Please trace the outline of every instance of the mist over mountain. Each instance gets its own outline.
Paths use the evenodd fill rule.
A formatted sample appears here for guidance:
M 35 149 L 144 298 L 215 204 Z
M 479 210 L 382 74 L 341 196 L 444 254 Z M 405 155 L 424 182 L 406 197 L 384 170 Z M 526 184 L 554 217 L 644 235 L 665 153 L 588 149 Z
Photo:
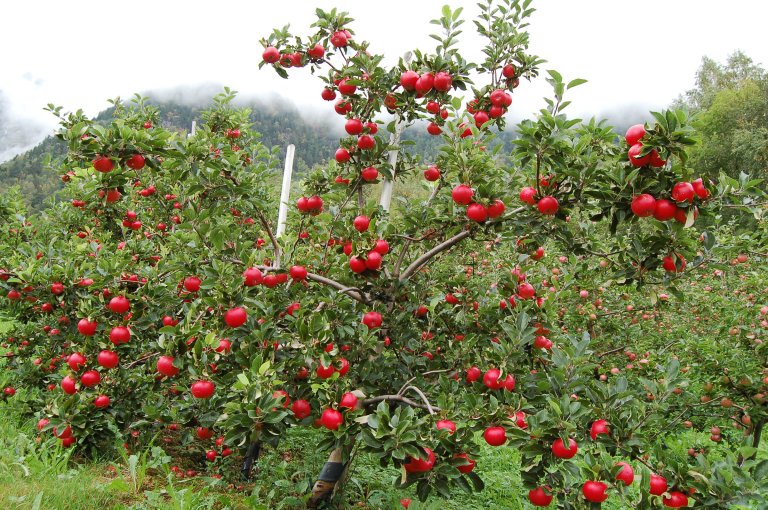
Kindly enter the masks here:
M 261 142 L 269 148 L 277 147 L 282 162 L 287 145 L 292 144 L 296 146 L 294 169 L 299 176 L 317 164 L 324 164 L 332 158 L 340 137 L 344 136 L 343 119 L 334 113 L 330 102 L 327 109 L 301 109 L 281 96 L 273 94 L 257 96 L 239 95 L 233 102 L 235 106 L 249 108 L 252 128 L 261 134 Z M 0 156 L 5 155 L 7 160 L 0 165 L 0 193 L 12 186 L 20 186 L 27 205 L 34 210 L 40 210 L 44 204 L 62 185 L 55 167 L 55 161 L 65 155 L 65 145 L 48 134 L 52 131 L 38 122 L 31 122 L 10 113 L 6 97 L 0 92 Z M 201 112 L 211 105 L 211 98 L 224 89 L 219 83 L 202 83 L 146 92 L 142 94 L 161 110 L 161 123 L 165 128 L 176 131 L 190 131 L 193 122 L 202 123 Z M 427 135 L 424 124 L 417 124 L 407 129 L 402 138 L 414 142 L 413 151 L 428 162 L 434 161 L 438 154 L 440 138 Z M 620 110 L 609 111 L 597 116 L 607 120 L 620 134 L 629 126 L 650 119 L 650 113 L 640 105 L 628 105 Z M 501 144 L 504 148 L 501 154 L 506 154 L 515 135 L 515 126 L 518 120 L 513 113 L 508 120 L 507 130 L 498 134 L 492 145 Z M 109 120 L 113 110 L 108 108 L 97 115 L 96 120 Z M 54 162 L 48 169 L 46 162 L 49 154 Z
M 48 135 L 50 130 L 45 126 L 39 123 L 14 112 L 6 94 L 0 89 L 0 163 L 4 162 L 19 154 L 32 148 Z

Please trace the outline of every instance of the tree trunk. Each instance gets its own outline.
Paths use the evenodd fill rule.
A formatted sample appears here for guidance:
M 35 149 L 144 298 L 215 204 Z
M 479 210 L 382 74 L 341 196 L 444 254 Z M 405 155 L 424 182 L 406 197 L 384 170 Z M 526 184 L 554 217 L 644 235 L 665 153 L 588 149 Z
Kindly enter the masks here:
M 755 425 L 752 434 L 752 446 L 755 448 L 759 448 L 761 437 L 762 432 L 765 422 L 759 420 Z M 740 453 L 737 460 L 737 465 L 742 466 L 746 458 Z
M 322 469 L 317 481 L 312 489 L 311 496 L 307 504 L 307 508 L 318 508 L 322 503 L 330 500 L 336 490 L 341 487 L 344 478 L 349 466 L 350 462 L 343 463 L 344 451 L 342 448 L 337 448 L 331 452 L 328 459 Z
M 254 461 L 259 457 L 261 446 L 261 442 L 255 441 L 250 444 L 247 450 L 243 466 L 241 470 L 242 478 L 246 481 L 250 480 L 251 476 L 252 468 Z
M 763 429 L 764 423 L 763 421 L 759 421 L 755 426 L 755 428 L 753 434 L 753 447 L 755 448 L 759 448 L 759 446 L 761 439 L 761 434 Z

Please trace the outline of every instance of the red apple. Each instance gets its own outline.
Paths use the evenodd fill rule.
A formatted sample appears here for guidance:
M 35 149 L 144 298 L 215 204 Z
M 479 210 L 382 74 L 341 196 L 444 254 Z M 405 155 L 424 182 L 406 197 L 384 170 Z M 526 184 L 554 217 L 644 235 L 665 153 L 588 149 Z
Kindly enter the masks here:
M 208 399 L 213 395 L 215 390 L 215 386 L 213 382 L 208 380 L 201 380 L 192 383 L 190 390 L 191 389 L 192 396 L 198 399 Z
M 578 451 L 578 447 L 577 443 L 573 439 L 569 438 L 569 444 L 567 448 L 562 439 L 559 438 L 554 441 L 551 448 L 554 455 L 559 458 L 565 459 L 569 459 L 574 457 Z

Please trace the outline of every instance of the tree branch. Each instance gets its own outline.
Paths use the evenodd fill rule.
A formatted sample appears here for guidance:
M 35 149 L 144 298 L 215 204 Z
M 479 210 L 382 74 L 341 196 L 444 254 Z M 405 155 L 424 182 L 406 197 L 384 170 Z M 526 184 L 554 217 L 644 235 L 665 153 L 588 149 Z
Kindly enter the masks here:
M 623 346 L 595 355 L 599 358 L 601 358 L 614 353 L 619 352 L 625 349 L 627 347 Z
M 151 353 L 142 356 L 139 358 L 131 362 L 124 366 L 125 369 L 128 369 L 139 364 L 141 364 L 156 356 L 159 356 L 160 353 Z
M 402 248 L 399 256 L 394 267 L 393 274 L 395 279 L 399 279 L 401 266 L 404 259 L 413 240 L 414 239 L 406 238 L 406 242 L 404 244 Z M 425 205 L 425 212 L 422 216 L 423 219 L 426 218 L 426 210 L 428 210 L 432 202 L 437 195 L 442 186 L 442 181 L 434 188 L 432 192 Z
M 399 278 L 399 282 L 404 282 L 418 270 L 422 266 L 428 262 L 432 258 L 440 253 L 449 249 L 466 238 L 472 235 L 472 230 L 463 230 L 463 231 L 455 235 L 421 256 L 410 265 L 406 269 Z
M 406 391 L 410 389 L 414 391 L 420 396 L 422 400 L 425 404 L 428 411 L 431 415 L 434 415 L 434 409 L 429 402 L 425 394 L 418 388 L 414 386 L 407 386 Z
M 317 282 L 334 288 L 339 291 L 339 293 L 348 295 L 353 299 L 367 305 L 371 304 L 370 297 L 360 290 L 354 287 L 348 287 L 334 280 L 312 273 L 307 273 L 307 278 Z
M 267 232 L 273 246 L 275 253 L 275 263 L 276 269 L 280 267 L 281 250 L 279 244 L 271 230 L 270 224 L 267 219 L 264 215 L 262 211 L 259 210 L 258 213 L 259 218 L 263 226 Z
M 440 244 L 420 257 L 409 266 L 402 274 L 399 278 L 399 282 L 402 283 L 415 273 L 422 266 L 432 258 L 462 241 L 464 239 L 472 235 L 473 231 L 471 229 L 465 230 Z M 508 218 L 515 214 L 524 211 L 525 207 L 520 207 L 510 211 L 504 215 Z M 503 222 L 503 217 L 489 223 L 486 225 L 491 225 Z
M 363 406 L 367 406 L 383 401 L 391 401 L 400 402 L 408 405 L 412 407 L 428 410 L 430 409 L 424 404 L 419 403 L 405 397 L 398 395 L 383 395 L 363 400 L 361 404 Z M 432 411 L 441 411 L 441 409 L 437 407 L 430 406 Z

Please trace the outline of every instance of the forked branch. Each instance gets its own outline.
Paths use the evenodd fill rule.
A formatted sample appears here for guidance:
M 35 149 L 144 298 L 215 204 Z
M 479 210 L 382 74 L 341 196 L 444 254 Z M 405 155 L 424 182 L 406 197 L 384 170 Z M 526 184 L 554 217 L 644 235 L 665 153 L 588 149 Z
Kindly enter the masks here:
M 463 240 L 472 235 L 473 231 L 471 230 L 464 230 L 435 247 L 424 254 L 407 267 L 399 277 L 400 284 L 409 278 L 431 259 L 443 252 L 451 248 Z M 502 217 L 488 224 L 489 225 L 500 223 L 525 209 L 524 207 L 520 207 L 509 212 Z
M 318 282 L 336 289 L 342 294 L 345 294 L 349 296 L 353 299 L 367 305 L 370 305 L 371 301 L 370 297 L 360 290 L 354 287 L 348 287 L 334 280 L 312 273 L 307 273 L 307 278 L 314 281 Z
M 440 253 L 449 249 L 473 234 L 471 230 L 465 230 L 455 235 L 424 254 L 406 268 L 400 276 L 398 281 L 403 282 L 409 278 L 419 269 L 431 259 Z
M 412 407 L 428 410 L 432 414 L 436 411 L 441 411 L 441 409 L 437 407 L 431 406 L 414 401 L 406 397 L 399 395 L 380 395 L 382 396 L 373 397 L 362 401 L 362 406 L 366 406 L 383 401 L 391 401 L 404 403 Z

